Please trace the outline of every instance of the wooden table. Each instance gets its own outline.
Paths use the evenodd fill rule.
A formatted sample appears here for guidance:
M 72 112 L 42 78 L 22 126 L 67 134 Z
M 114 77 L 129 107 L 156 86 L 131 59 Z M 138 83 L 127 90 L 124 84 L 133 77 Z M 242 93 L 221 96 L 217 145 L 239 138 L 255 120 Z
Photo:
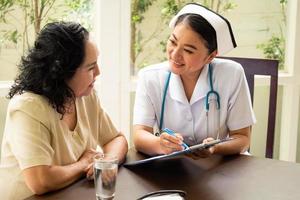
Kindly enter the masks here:
M 251 156 L 237 155 L 239 156 L 228 156 L 224 157 L 218 156 L 214 156 L 211 158 L 202 159 L 195 161 L 185 157 L 180 157 L 148 163 L 130 168 L 120 167 L 117 182 L 115 200 L 132 200 L 153 191 L 165 189 L 177 189 L 187 191 L 187 199 L 192 200 L 300 200 L 300 164 L 269 159 L 264 159 Z M 83 179 L 64 189 L 41 196 L 32 196 L 27 200 L 46 200 L 53 199 L 58 200 L 62 199 L 83 200 L 95 200 L 94 182 Z M 145 156 L 133 150 L 130 150 L 127 157 L 127 161 L 143 159 Z

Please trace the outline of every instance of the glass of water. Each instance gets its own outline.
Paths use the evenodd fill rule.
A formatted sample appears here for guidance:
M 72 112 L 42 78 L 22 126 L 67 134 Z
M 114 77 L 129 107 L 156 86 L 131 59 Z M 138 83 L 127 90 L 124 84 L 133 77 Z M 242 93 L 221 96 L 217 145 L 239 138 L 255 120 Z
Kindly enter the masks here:
M 106 200 L 113 199 L 115 194 L 115 188 L 117 176 L 118 168 L 118 160 L 116 156 L 109 154 L 97 154 L 94 158 L 94 178 L 96 195 L 96 199 L 99 200 Z

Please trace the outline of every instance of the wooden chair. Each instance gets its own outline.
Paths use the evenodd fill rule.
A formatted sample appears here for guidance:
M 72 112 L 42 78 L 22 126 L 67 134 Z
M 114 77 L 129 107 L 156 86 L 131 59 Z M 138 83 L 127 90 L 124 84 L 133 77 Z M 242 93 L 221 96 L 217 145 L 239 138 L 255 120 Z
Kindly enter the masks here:
M 260 59 L 252 58 L 230 57 L 221 57 L 223 58 L 233 60 L 239 63 L 243 66 L 248 84 L 251 96 L 252 103 L 253 105 L 254 87 L 254 79 L 255 75 L 263 75 L 271 77 L 270 84 L 269 108 L 268 113 L 268 121 L 267 136 L 266 143 L 265 158 L 273 158 L 274 142 L 275 131 L 276 109 L 277 97 L 278 75 L 278 60 Z

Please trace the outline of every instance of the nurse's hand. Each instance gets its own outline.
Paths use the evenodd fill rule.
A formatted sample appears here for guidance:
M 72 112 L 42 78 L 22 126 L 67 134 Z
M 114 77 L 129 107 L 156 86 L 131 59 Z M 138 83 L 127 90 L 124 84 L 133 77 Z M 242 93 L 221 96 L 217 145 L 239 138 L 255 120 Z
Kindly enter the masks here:
M 214 155 L 215 147 L 216 146 L 212 146 L 212 147 L 206 149 L 196 150 L 195 150 L 190 153 L 186 154 L 187 156 L 192 158 L 196 160 L 201 158 L 205 158 L 210 157 L 213 153 Z M 205 139 L 204 138 L 203 143 L 207 143 L 212 141 L 216 139 L 210 137 Z
M 164 154 L 169 154 L 174 152 L 183 150 L 184 149 L 182 145 L 183 139 L 183 138 L 180 134 L 176 133 L 175 132 L 175 137 L 174 135 L 170 135 L 167 133 L 163 132 L 160 136 L 160 144 L 161 150 L 163 153 Z

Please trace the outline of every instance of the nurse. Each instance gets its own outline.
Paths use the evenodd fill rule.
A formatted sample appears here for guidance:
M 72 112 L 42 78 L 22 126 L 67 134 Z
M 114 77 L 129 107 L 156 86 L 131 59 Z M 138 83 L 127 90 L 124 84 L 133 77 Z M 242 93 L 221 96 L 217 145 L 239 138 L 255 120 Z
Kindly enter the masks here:
M 183 149 L 183 144 L 192 145 L 220 138 L 231 137 L 235 139 L 204 150 L 193 152 L 190 156 L 194 158 L 207 157 L 213 154 L 237 154 L 245 152 L 250 146 L 250 128 L 256 121 L 252 108 L 249 90 L 242 66 L 238 63 L 225 59 L 216 58 L 217 55 L 222 55 L 237 47 L 230 24 L 225 18 L 201 5 L 192 3 L 184 6 L 171 21 L 169 25 L 173 30 L 167 42 L 167 53 L 168 61 L 144 68 L 139 73 L 139 77 L 134 108 L 134 145 L 137 150 L 150 155 L 167 154 Z M 165 127 L 175 132 L 175 136 L 164 132 Z

